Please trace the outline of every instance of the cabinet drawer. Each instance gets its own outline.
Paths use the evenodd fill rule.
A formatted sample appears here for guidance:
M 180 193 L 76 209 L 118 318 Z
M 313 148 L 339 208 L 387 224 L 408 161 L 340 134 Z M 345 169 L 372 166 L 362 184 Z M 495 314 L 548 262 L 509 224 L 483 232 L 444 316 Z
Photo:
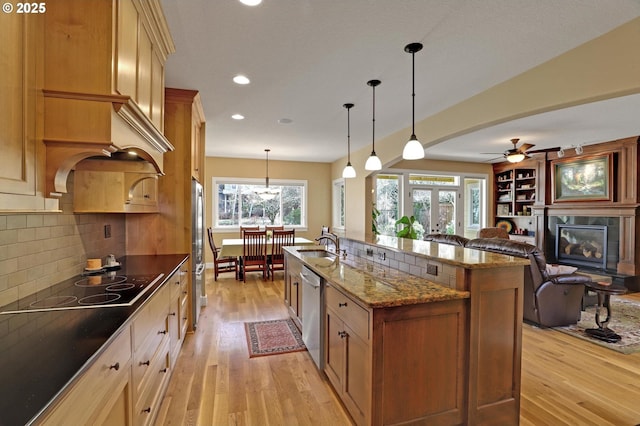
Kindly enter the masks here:
M 169 312 L 170 298 L 170 283 L 167 283 L 158 291 L 141 311 L 136 316 L 132 324 L 133 352 L 139 353 L 142 345 L 148 345 L 147 340 L 149 339 L 159 341 L 158 336 L 162 337 L 162 334 L 166 334 L 167 329 L 166 322 L 166 318 Z
M 333 310 L 344 322 L 347 325 L 364 340 L 369 340 L 369 312 L 360 306 L 349 297 L 333 287 L 328 285 L 325 290 L 326 304 L 327 308 Z
M 58 404 L 54 406 L 53 411 L 44 419 L 43 424 L 48 425 L 77 424 L 91 424 L 91 419 L 99 410 L 103 409 L 102 404 L 107 399 L 116 391 L 118 386 L 123 380 L 128 381 L 127 375 L 129 374 L 131 355 L 130 333 L 128 326 L 94 362 L 76 384 L 75 383 Z
M 158 355 L 151 363 L 148 370 L 148 376 L 149 380 L 139 392 L 134 402 L 134 412 L 133 416 L 135 425 L 145 425 L 150 424 L 157 414 L 161 400 L 160 396 L 165 385 L 170 375 L 170 357 L 168 339 L 162 347 L 162 351 Z

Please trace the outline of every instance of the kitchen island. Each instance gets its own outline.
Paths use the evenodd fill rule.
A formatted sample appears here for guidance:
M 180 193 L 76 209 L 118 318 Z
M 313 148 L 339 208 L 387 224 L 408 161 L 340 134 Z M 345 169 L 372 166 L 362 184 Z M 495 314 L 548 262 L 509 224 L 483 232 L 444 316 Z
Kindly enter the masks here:
M 0 315 L 0 341 L 2 349 L 0 353 L 0 392 L 3 396 L 0 400 L 0 424 L 5 425 L 39 424 L 61 413 L 56 413 L 74 388 L 95 365 L 105 352 L 113 352 L 112 346 L 118 356 L 123 348 L 131 350 L 130 326 L 164 290 L 170 288 L 167 284 L 175 282 L 171 278 L 180 275 L 182 265 L 188 260 L 188 255 L 160 255 L 156 256 L 130 256 L 120 259 L 123 267 L 117 273 L 134 275 L 145 274 L 163 276 L 130 306 L 109 306 L 80 309 L 29 311 Z M 126 368 L 130 361 L 106 370 L 114 375 L 122 374 L 129 397 L 136 392 L 130 385 Z M 96 384 L 92 392 L 86 394 L 86 398 L 96 398 L 95 404 L 102 402 L 96 396 L 111 383 L 105 380 Z M 74 407 L 78 415 L 86 413 L 90 408 L 86 405 Z M 14 312 L 20 301 L 2 310 Z M 70 279 L 72 284 L 78 277 Z M 122 358 L 132 357 L 130 353 Z
M 518 424 L 519 413 L 523 272 L 528 260 L 429 242 L 389 238 L 368 242 L 341 238 L 341 249 L 346 249 L 347 257 L 305 253 L 305 248 L 287 248 L 287 268 L 300 262 L 325 280 L 323 323 L 324 372 L 356 423 L 380 425 L 419 422 L 433 424 Z M 442 282 L 436 282 L 422 274 L 423 269 Z M 301 316 L 304 327 L 305 309 L 302 305 Z

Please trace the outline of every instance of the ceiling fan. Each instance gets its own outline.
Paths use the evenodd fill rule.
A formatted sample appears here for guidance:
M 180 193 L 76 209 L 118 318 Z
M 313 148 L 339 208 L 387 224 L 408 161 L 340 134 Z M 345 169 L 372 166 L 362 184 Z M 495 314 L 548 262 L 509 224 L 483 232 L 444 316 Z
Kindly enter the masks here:
M 513 145 L 512 149 L 507 150 L 502 154 L 504 159 L 512 163 L 517 163 L 522 161 L 526 158 L 530 157 L 530 154 L 545 152 L 553 152 L 558 151 L 561 149 L 558 147 L 536 150 L 529 150 L 535 146 L 534 144 L 522 144 L 518 149 L 517 145 L 520 139 L 518 138 L 514 138 L 510 140 Z M 496 160 L 492 159 L 491 161 Z

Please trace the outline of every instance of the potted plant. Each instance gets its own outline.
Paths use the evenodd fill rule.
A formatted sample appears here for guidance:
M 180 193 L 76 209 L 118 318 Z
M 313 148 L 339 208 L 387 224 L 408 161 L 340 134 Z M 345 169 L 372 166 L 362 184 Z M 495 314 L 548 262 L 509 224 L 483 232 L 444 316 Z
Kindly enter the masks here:
M 404 227 L 396 232 L 396 236 L 402 238 L 417 239 L 417 232 L 414 224 L 416 220 L 413 215 L 409 217 L 406 215 L 396 221 L 395 225 L 404 225 Z

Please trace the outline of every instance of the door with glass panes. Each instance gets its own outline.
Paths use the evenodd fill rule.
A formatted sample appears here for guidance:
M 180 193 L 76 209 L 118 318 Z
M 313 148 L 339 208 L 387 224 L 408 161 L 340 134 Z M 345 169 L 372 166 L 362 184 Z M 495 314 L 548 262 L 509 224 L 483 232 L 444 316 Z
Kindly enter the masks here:
M 413 188 L 411 193 L 412 197 L 413 214 L 417 222 L 421 224 L 425 235 L 432 233 L 457 234 L 457 214 L 456 210 L 458 195 L 458 189 L 426 188 Z

